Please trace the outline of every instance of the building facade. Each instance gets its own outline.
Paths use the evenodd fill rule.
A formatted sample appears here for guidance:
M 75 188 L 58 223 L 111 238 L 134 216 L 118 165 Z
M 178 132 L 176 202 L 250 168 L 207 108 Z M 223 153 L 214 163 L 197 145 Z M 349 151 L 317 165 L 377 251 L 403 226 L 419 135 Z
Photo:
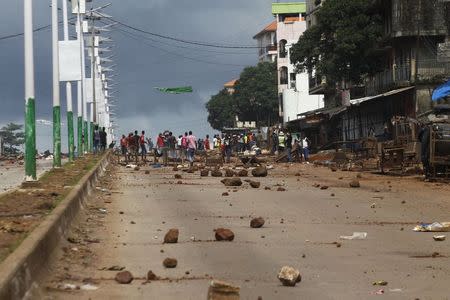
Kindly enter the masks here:
M 297 73 L 295 67 L 290 61 L 290 48 L 295 44 L 306 29 L 306 22 L 305 18 L 306 12 L 306 4 L 303 2 L 293 2 L 291 3 L 272 3 L 272 12 L 276 19 L 277 26 L 276 30 L 277 46 L 278 91 L 279 97 L 279 114 L 283 124 L 297 119 L 299 114 L 323 107 L 323 95 L 309 95 L 308 73 Z
M 277 38 L 276 34 L 277 28 L 277 23 L 275 20 L 261 31 L 252 38 L 257 41 L 258 51 L 258 56 L 259 62 L 275 62 L 277 58 Z

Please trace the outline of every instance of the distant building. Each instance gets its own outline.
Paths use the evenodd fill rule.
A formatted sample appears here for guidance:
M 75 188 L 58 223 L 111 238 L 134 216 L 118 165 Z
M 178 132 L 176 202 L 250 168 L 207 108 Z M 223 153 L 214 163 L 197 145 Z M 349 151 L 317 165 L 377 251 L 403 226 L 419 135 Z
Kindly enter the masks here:
M 234 94 L 235 90 L 235 86 L 237 82 L 237 79 L 233 79 L 235 80 L 232 80 L 224 84 L 224 87 L 230 95 Z
M 258 51 L 258 56 L 259 62 L 275 62 L 277 58 L 277 37 L 276 33 L 277 29 L 277 21 L 274 21 L 253 37 L 257 41 Z
M 306 29 L 306 23 L 305 19 L 306 9 L 306 4 L 303 2 L 291 2 L 289 3 L 272 3 L 272 12 L 276 19 L 277 24 L 276 33 L 278 50 L 277 57 L 278 81 L 279 105 L 279 114 L 284 124 L 297 119 L 299 114 L 309 111 L 322 108 L 323 104 L 323 95 L 309 95 L 308 73 L 297 73 L 294 66 L 290 61 L 290 50 L 293 44 L 297 43 L 300 37 Z

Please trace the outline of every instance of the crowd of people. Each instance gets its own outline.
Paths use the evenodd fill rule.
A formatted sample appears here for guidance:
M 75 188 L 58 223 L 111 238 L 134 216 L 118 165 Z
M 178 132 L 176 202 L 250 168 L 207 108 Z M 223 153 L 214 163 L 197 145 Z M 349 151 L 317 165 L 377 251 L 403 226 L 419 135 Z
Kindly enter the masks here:
M 251 132 L 245 133 L 226 133 L 214 135 L 211 140 L 209 134 L 202 138 L 197 139 L 191 131 L 186 132 L 178 137 L 171 132 L 167 131 L 158 134 L 154 142 L 151 138 L 146 136 L 146 131 L 141 131 L 140 135 L 137 130 L 133 133 L 129 133 L 128 136 L 122 135 L 120 143 L 121 154 L 125 157 L 126 161 L 132 161 L 133 157 L 137 162 L 138 157 L 141 157 L 142 161 L 147 161 L 147 155 L 151 154 L 157 163 L 159 157 L 163 159 L 164 164 L 167 164 L 169 159 L 174 160 L 188 161 L 193 164 L 196 152 L 215 150 L 220 152 L 225 162 L 230 162 L 233 153 L 241 153 L 247 151 L 253 151 L 260 153 L 262 148 L 269 144 L 260 131 L 256 133 Z M 277 130 L 271 135 L 272 154 L 280 154 L 286 152 L 288 161 L 293 162 L 293 152 L 300 161 L 307 161 L 309 154 L 309 140 L 305 135 L 302 139 L 299 134 L 294 137 L 288 132 L 284 133 L 284 130 Z

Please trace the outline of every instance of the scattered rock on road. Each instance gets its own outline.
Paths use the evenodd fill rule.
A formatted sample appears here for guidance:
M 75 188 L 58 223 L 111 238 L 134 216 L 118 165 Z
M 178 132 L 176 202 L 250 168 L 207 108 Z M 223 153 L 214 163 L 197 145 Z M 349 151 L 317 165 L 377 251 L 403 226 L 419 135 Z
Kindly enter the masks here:
M 287 190 L 286 189 L 282 187 L 278 187 L 277 191 L 279 192 L 283 192 Z
M 215 237 L 217 241 L 233 241 L 235 236 L 233 232 L 231 230 L 223 228 L 219 228 L 215 230 Z
M 241 186 L 242 184 L 242 182 L 240 178 L 227 178 L 220 181 L 226 186 Z
M 223 194 L 222 192 L 222 196 L 229 196 L 229 193 L 228 192 L 224 192 Z
M 207 169 L 203 169 L 202 171 L 201 169 L 200 176 L 203 177 L 208 177 L 209 175 L 209 170 Z
M 268 174 L 267 168 L 265 167 L 258 167 L 252 170 L 252 175 L 255 177 L 266 177 Z
M 358 180 L 354 180 L 349 183 L 350 187 L 355 188 L 359 188 L 360 186 L 360 182 Z
M 231 177 L 235 176 L 235 172 L 234 171 L 230 169 L 226 169 L 225 172 L 225 176 L 227 177 Z
M 176 179 L 182 179 L 182 176 L 179 174 L 175 174 L 174 177 Z
M 174 268 L 176 267 L 178 262 L 177 263 L 177 259 L 173 258 L 166 258 L 163 262 L 163 266 L 167 268 Z
M 289 266 L 285 266 L 279 271 L 278 276 L 278 278 L 282 283 L 285 286 L 294 286 L 299 282 L 301 281 L 301 275 L 299 271 L 299 270 Z
M 216 280 L 212 280 L 209 287 L 207 300 L 239 300 L 240 298 L 239 294 L 240 292 L 240 288 L 229 283 L 221 281 Z
M 164 238 L 164 243 L 177 243 L 178 241 L 179 234 L 179 230 L 177 229 L 170 229 L 166 234 Z
M 259 228 L 263 227 L 264 223 L 265 225 L 265 220 L 261 217 L 257 217 L 259 218 L 255 218 L 251 220 L 250 224 L 251 228 Z
M 159 278 L 156 274 L 155 275 L 151 269 L 149 272 L 148 270 L 147 276 L 147 280 L 151 281 L 158 280 L 159 280 Z
M 151 171 L 147 170 L 145 172 L 146 175 L 150 174 L 150 172 Z
M 130 284 L 133 280 L 134 278 L 132 274 L 128 271 L 123 271 L 116 274 L 115 279 L 118 283 L 123 284 Z
M 214 170 L 211 172 L 211 176 L 214 177 L 222 177 L 223 175 L 221 171 L 219 170 Z
M 248 171 L 244 169 L 242 170 L 240 170 L 237 174 L 237 176 L 242 177 L 247 177 L 248 175 Z
M 261 184 L 260 182 L 252 181 L 249 182 L 249 183 L 252 188 L 259 188 Z
M 321 186 L 320 190 L 321 189 L 322 190 L 326 190 L 330 187 L 326 186 Z

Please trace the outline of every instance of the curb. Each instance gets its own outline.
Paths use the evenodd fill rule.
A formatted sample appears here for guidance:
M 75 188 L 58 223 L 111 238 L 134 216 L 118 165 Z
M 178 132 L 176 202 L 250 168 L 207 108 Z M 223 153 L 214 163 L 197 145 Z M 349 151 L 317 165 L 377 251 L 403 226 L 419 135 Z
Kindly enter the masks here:
M 103 157 L 95 166 L 91 171 L 89 171 L 61 202 L 26 238 L 17 249 L 6 258 L 0 265 L 0 299 L 22 299 L 33 284 L 39 277 L 40 272 L 47 263 L 62 237 L 64 237 L 83 204 L 95 186 L 96 181 L 104 172 L 106 166 L 108 165 L 111 152 L 107 152 Z

